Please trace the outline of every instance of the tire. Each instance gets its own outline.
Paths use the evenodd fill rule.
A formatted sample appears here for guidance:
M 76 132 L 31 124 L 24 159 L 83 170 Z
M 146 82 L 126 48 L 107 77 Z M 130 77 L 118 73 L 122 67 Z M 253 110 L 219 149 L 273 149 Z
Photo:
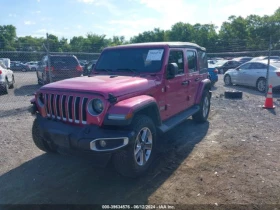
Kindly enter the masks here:
M 243 92 L 241 91 L 225 91 L 224 96 L 226 97 L 224 98 L 235 99 L 242 99 L 243 95 Z
M 259 92 L 265 93 L 264 92 L 266 91 L 266 79 L 264 78 L 260 78 L 257 80 L 256 87 Z
M 14 87 L 15 80 L 13 75 L 12 79 L 12 82 L 9 87 L 9 89 L 13 89 Z
M 41 136 L 38 125 L 38 121 L 36 118 L 33 123 L 32 130 L 32 135 L 33 141 L 38 148 L 43 151 L 49 153 L 56 153 L 56 149 L 45 141 L 43 137 Z
M 204 91 L 201 98 L 200 105 L 199 103 L 200 108 L 198 112 L 192 116 L 193 120 L 196 122 L 201 123 L 206 122 L 210 111 L 210 106 L 211 102 L 210 99 L 210 95 L 208 91 Z
M 31 71 L 36 71 L 36 69 L 37 68 L 33 67 L 32 66 Z
M 225 85 L 227 86 L 231 86 L 232 84 L 231 78 L 230 75 L 226 74 L 228 75 L 225 75 L 224 80 Z
M 155 156 L 156 150 L 156 129 L 152 119 L 144 115 L 137 115 L 133 121 L 130 127 L 135 133 L 135 136 L 133 140 L 128 146 L 128 147 L 114 154 L 113 159 L 113 163 L 117 171 L 122 175 L 126 177 L 130 177 L 135 178 L 145 173 L 153 161 Z M 139 137 L 143 135 L 146 130 L 146 137 L 144 142 Z M 148 143 L 150 149 L 145 149 L 145 142 Z

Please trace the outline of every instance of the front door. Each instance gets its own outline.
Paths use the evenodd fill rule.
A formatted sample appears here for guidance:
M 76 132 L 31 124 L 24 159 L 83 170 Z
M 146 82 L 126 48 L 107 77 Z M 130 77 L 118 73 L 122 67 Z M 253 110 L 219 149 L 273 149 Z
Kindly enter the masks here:
M 186 83 L 185 64 L 184 57 L 184 53 L 182 49 L 172 49 L 169 53 L 169 58 L 168 63 L 176 63 L 178 67 L 178 71 L 173 79 L 166 80 L 165 84 L 166 90 L 166 97 L 165 118 L 168 118 L 184 110 L 188 107 L 188 100 L 187 96 L 188 88 L 188 84 Z

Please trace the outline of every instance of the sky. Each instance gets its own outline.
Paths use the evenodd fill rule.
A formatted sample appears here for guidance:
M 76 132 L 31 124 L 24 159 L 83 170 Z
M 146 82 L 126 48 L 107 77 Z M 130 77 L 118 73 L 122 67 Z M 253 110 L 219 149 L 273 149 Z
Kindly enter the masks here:
M 1 0 L 0 7 L 0 25 L 14 25 L 17 29 L 17 37 L 23 36 L 46 37 L 46 33 L 53 34 L 60 38 L 64 37 L 70 39 L 74 36 L 86 36 L 87 33 L 94 33 L 100 35 L 106 35 L 107 39 L 113 36 L 125 36 L 126 40 L 145 31 L 157 28 L 166 30 L 176 23 L 181 21 L 186 23 L 195 24 L 197 23 L 204 24 L 214 23 L 218 27 L 232 15 L 245 17 L 251 14 L 262 15 L 272 15 L 280 5 L 280 0 L 267 0 L 263 1 L 259 0 Z

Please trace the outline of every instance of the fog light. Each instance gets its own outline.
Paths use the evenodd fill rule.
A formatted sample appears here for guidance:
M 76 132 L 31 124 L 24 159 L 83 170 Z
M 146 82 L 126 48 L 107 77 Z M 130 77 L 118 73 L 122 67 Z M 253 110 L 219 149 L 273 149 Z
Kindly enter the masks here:
M 100 142 L 100 146 L 102 147 L 106 147 L 106 141 L 102 140 Z

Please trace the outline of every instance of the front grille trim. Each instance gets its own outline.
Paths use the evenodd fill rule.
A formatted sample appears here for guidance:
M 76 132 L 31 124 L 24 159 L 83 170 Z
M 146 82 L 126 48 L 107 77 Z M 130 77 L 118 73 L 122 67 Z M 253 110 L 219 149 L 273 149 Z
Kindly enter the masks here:
M 89 97 L 79 96 L 70 95 L 66 94 L 44 93 L 45 101 L 45 111 L 48 118 L 50 119 L 67 122 L 78 124 L 87 124 L 87 109 L 86 109 L 88 101 L 89 101 Z

